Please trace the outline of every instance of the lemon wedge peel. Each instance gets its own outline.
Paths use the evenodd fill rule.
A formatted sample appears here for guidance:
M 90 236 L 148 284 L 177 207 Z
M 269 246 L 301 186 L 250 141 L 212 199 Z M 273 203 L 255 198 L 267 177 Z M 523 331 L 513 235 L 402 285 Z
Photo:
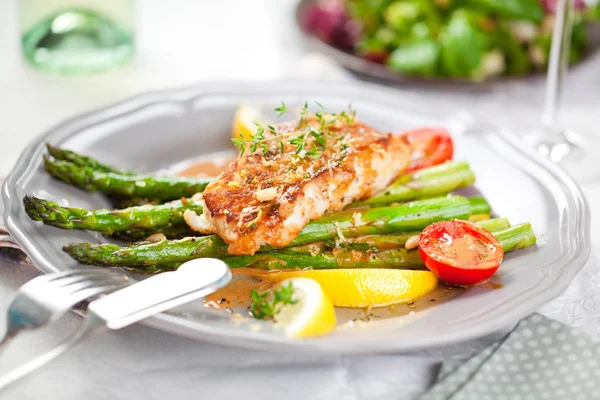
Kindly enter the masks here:
M 297 303 L 282 306 L 274 318 L 278 326 L 282 327 L 287 336 L 293 338 L 305 338 L 326 335 L 335 329 L 337 324 L 334 306 L 328 298 L 318 283 L 312 279 L 306 278 L 294 278 L 281 281 L 281 285 L 286 285 L 291 283 L 294 289 L 294 293 L 293 297 Z
M 409 303 L 433 291 L 438 286 L 438 279 L 434 274 L 428 271 L 412 270 L 378 269 L 349 269 L 327 270 L 282 270 L 268 271 L 248 269 L 245 273 L 256 276 L 269 281 L 278 282 L 293 278 L 310 278 L 319 283 L 328 298 L 335 307 L 363 308 L 388 306 L 394 304 Z
M 269 123 L 268 119 L 263 114 L 259 108 L 253 106 L 242 104 L 237 107 L 233 121 L 231 134 L 232 138 L 238 138 L 244 137 L 244 139 L 249 140 L 251 135 L 255 135 L 257 128 L 256 123 L 262 124 L 264 125 Z

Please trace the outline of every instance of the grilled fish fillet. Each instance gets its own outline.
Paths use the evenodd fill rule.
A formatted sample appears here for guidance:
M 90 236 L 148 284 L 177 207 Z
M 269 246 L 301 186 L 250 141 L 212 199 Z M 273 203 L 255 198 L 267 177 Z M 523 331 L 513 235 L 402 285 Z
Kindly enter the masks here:
M 340 210 L 353 201 L 367 198 L 385 189 L 410 163 L 410 153 L 404 141 L 400 137 L 379 132 L 368 126 L 350 119 L 330 120 L 325 127 L 323 120 L 310 116 L 298 123 L 286 123 L 278 125 L 275 132 L 266 132 L 254 152 L 251 143 L 247 144 L 246 152 L 231 163 L 225 171 L 213 182 L 208 185 L 203 193 L 205 203 L 204 216 L 212 226 L 212 230 L 229 244 L 229 254 L 253 254 L 262 246 L 284 247 L 292 241 L 309 221 L 316 219 L 326 213 Z

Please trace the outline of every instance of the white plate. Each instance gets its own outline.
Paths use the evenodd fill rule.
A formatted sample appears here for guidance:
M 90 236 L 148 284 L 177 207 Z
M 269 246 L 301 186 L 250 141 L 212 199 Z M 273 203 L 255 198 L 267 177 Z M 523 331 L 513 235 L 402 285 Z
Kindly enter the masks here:
M 87 193 L 52 179 L 42 168 L 45 141 L 72 149 L 122 168 L 144 171 L 162 169 L 198 155 L 230 148 L 229 132 L 235 107 L 242 102 L 272 108 L 284 101 L 289 107 L 316 100 L 330 110 L 345 109 L 350 102 L 361 120 L 385 131 L 399 131 L 407 128 L 429 125 L 445 126 L 452 131 L 457 149 L 456 159 L 468 159 L 477 176 L 477 187 L 487 198 L 498 215 L 507 217 L 514 223 L 530 221 L 540 238 L 538 246 L 508 254 L 497 275 L 503 286 L 495 291 L 475 286 L 451 300 L 427 309 L 414 308 L 414 314 L 375 319 L 365 324 L 346 325 L 327 337 L 305 340 L 289 340 L 265 322 L 233 322 L 223 313 L 214 312 L 195 305 L 148 319 L 146 324 L 177 334 L 219 344 L 282 351 L 360 353 L 408 351 L 451 344 L 481 336 L 509 326 L 563 292 L 590 255 L 590 213 L 580 189 L 565 172 L 522 144 L 509 132 L 472 122 L 466 116 L 437 114 L 425 104 L 409 104 L 398 94 L 382 87 L 354 84 L 335 84 L 327 82 L 288 81 L 256 84 L 217 83 L 189 88 L 146 94 L 68 121 L 44 134 L 25 150 L 3 186 L 6 223 L 11 233 L 41 271 L 46 272 L 81 267 L 60 250 L 63 244 L 75 241 L 101 242 L 107 240 L 95 233 L 62 230 L 31 221 L 24 212 L 21 201 L 25 194 L 54 199 L 84 208 L 108 207 L 108 202 L 101 195 Z

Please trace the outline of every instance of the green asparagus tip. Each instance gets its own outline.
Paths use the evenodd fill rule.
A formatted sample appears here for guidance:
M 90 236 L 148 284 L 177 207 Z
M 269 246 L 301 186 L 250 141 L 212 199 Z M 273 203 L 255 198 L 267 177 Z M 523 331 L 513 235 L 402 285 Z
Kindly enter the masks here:
M 44 221 L 45 223 L 52 224 L 52 222 L 65 222 L 65 219 L 68 219 L 68 215 L 63 215 L 65 210 L 54 201 L 40 199 L 33 196 L 26 195 L 23 199 L 25 210 L 30 218 L 35 221 Z
M 97 255 L 98 251 L 93 244 L 86 242 L 82 242 L 80 243 L 72 243 L 65 245 L 62 249 L 74 259 L 78 261 L 83 264 L 93 265 L 98 264 Z M 119 245 L 113 244 L 103 244 L 102 249 L 106 252 L 114 252 L 120 249 Z
M 47 141 L 46 146 L 47 150 L 50 155 L 54 155 L 57 151 L 58 148 L 52 145 L 48 142 Z
M 43 211 L 39 209 L 37 202 L 35 202 L 35 197 L 27 195 L 23 197 L 23 201 L 24 207 L 27 214 L 32 220 L 37 221 L 41 221 L 42 219 L 41 213 L 43 212 Z
M 82 167 L 87 167 L 100 172 L 110 172 L 125 175 L 132 175 L 135 173 L 128 171 L 123 171 L 112 166 L 103 164 L 91 157 L 81 155 L 71 150 L 68 150 L 53 146 L 48 143 L 45 144 L 49 154 L 57 160 L 67 161 Z
M 86 264 L 89 259 L 89 255 L 93 249 L 93 245 L 90 243 L 84 242 L 82 243 L 72 243 L 64 245 L 62 249 L 73 258 L 78 261 L 82 263 Z
M 46 148 L 48 152 L 48 156 L 47 154 L 46 157 L 51 157 L 57 160 L 62 160 L 72 162 L 74 161 L 70 159 L 69 155 L 74 153 L 52 145 L 50 143 L 46 143 Z

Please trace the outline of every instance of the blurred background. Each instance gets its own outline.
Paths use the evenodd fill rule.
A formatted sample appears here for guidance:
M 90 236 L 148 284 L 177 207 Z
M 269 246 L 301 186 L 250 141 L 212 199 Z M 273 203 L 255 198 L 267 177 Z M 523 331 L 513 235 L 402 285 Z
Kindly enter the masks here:
M 217 80 L 259 81 L 289 78 L 364 79 L 395 87 L 405 95 L 439 109 L 462 108 L 522 133 L 538 126 L 544 97 L 544 69 L 547 62 L 553 24 L 554 0 L 336 0 L 323 3 L 309 0 L 212 0 L 167 2 L 155 0 L 8 0 L 0 3 L 0 108 L 2 144 L 0 148 L 0 174 L 6 174 L 28 141 L 64 119 L 145 91 Z M 600 122 L 589 110 L 597 101 L 600 87 L 597 22 L 600 11 L 593 0 L 587 6 L 578 0 L 570 56 L 573 66 L 568 75 L 561 117 L 572 129 L 586 130 Z
M 149 91 L 220 80 L 262 82 L 279 79 L 320 79 L 348 81 L 367 80 L 390 87 L 423 108 L 442 113 L 462 108 L 482 120 L 505 126 L 523 136 L 540 127 L 545 93 L 545 67 L 550 46 L 555 0 L 339 0 L 323 3 L 301 0 L 0 0 L 0 178 L 7 175 L 24 148 L 32 139 L 68 118 Z M 114 399 L 117 392 L 141 393 L 147 398 L 172 391 L 172 377 L 154 366 L 166 362 L 165 369 L 192 371 L 194 379 L 200 379 L 196 372 L 206 361 L 206 368 L 240 359 L 239 351 L 218 347 L 193 347 L 186 341 L 176 341 L 160 332 L 137 326 L 120 336 L 106 336 L 80 352 L 57 361 L 57 367 L 47 372 L 49 378 L 37 391 L 69 394 L 90 392 L 87 397 Z M 559 122 L 576 131 L 599 137 L 600 60 L 598 28 L 600 12 L 596 1 L 577 2 L 571 58 L 573 64 L 566 78 Z M 338 384 L 350 391 L 349 381 L 356 381 L 357 397 L 369 393 L 412 396 L 415 388 L 405 388 L 402 383 L 385 385 L 375 377 L 398 368 L 394 357 L 372 357 L 358 360 L 349 369 L 346 359 L 307 364 L 306 370 L 294 375 L 316 387 L 329 387 L 328 398 Z M 15 288 L 36 275 L 34 269 L 18 268 L 7 274 L 3 295 L 5 304 Z M 421 391 L 428 383 L 421 379 L 434 371 L 429 361 L 419 364 L 416 357 L 408 360 L 415 365 L 403 375 L 406 381 L 421 382 Z M 248 376 L 264 378 L 266 369 L 248 362 L 249 375 L 232 376 L 224 390 L 231 390 L 247 383 Z M 252 379 L 260 384 L 288 390 L 280 374 L 273 374 L 270 380 Z M 600 184 L 583 187 L 591 205 L 600 202 Z M 59 338 L 75 327 L 75 317 L 57 328 Z M 179 385 L 197 395 L 197 388 L 181 374 Z M 582 299 L 568 315 L 590 307 L 591 297 Z M 275 354 L 271 363 L 284 371 L 288 359 Z M 91 374 L 81 367 L 85 356 L 90 359 L 94 371 L 107 373 Z M 207 392 L 224 389 L 219 380 L 207 375 L 213 385 Z M 147 353 L 147 342 L 156 344 L 157 352 Z M 122 370 L 129 371 L 135 379 L 122 379 Z M 592 237 L 598 237 L 598 224 L 593 225 Z M 108 361 L 105 351 L 117 349 Z M 40 351 L 42 341 L 28 351 Z M 318 371 L 310 381 L 308 371 Z M 173 357 L 170 361 L 162 358 L 166 353 Z M 440 355 L 431 352 L 432 360 Z
M 556 0 L 334 0 L 325 1 L 304 0 L 300 8 L 300 25 L 309 33 L 336 48 L 370 62 L 363 65 L 351 64 L 348 57 L 344 64 L 370 75 L 380 70 L 380 76 L 399 81 L 401 76 L 422 77 L 424 81 L 463 83 L 496 80 L 500 77 L 520 77 L 543 72 L 548 64 L 554 26 L 561 17 L 557 15 L 559 6 Z M 596 46 L 597 33 L 593 31 L 593 24 L 598 18 L 598 10 L 595 4 L 575 0 L 570 2 L 575 11 L 569 19 L 571 45 L 568 57 L 572 65 L 585 58 Z M 373 64 L 380 64 L 386 68 L 380 68 Z

